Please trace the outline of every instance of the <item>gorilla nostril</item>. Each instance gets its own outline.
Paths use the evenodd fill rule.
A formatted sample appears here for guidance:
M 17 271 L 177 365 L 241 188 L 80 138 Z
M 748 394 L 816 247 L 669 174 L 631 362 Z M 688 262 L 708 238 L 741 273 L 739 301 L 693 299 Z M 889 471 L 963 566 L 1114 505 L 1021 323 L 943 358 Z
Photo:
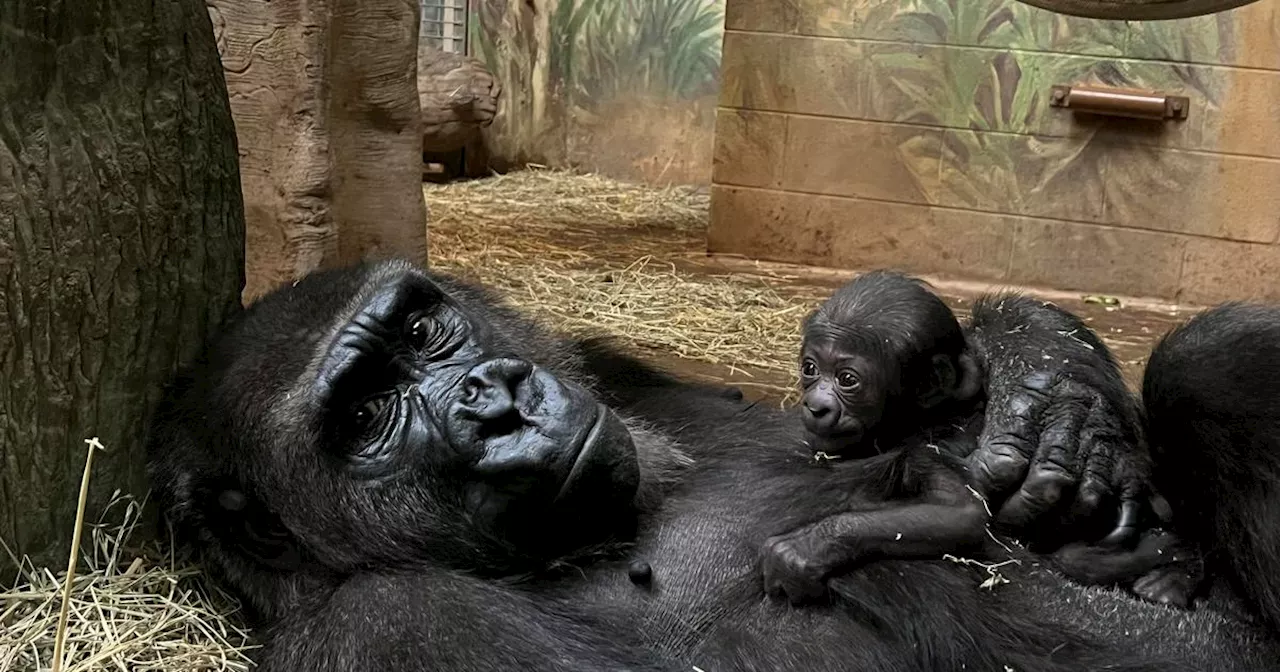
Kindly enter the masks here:
M 805 408 L 811 416 L 818 420 L 829 413 L 830 409 L 824 406 L 813 406 L 805 402 Z
M 516 404 L 519 386 L 532 372 L 532 365 L 522 360 L 511 358 L 498 358 L 478 364 L 467 373 L 463 382 L 462 402 L 478 419 L 492 420 L 511 415 L 518 415 Z

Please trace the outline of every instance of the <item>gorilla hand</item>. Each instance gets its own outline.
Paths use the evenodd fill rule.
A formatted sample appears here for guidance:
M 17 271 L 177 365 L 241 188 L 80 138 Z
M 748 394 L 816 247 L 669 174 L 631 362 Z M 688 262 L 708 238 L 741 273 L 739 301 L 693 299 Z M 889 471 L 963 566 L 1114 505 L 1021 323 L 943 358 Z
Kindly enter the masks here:
M 779 597 L 785 596 L 793 605 L 818 600 L 827 595 L 826 580 L 832 568 L 822 560 L 822 539 L 807 528 L 802 528 L 794 532 L 769 538 L 764 543 L 761 554 L 763 580 L 766 594 Z
M 987 370 L 988 406 L 978 448 L 970 457 L 970 471 L 975 487 L 994 504 L 998 503 L 996 523 L 1015 532 L 1030 530 L 1032 526 L 1059 527 L 1062 534 L 1095 532 L 1108 545 L 1130 542 L 1137 536 L 1139 521 L 1149 505 L 1149 463 L 1136 404 L 1125 387 L 1118 368 L 1104 344 L 1078 318 L 1050 304 L 1023 297 L 990 298 L 974 306 L 974 347 Z

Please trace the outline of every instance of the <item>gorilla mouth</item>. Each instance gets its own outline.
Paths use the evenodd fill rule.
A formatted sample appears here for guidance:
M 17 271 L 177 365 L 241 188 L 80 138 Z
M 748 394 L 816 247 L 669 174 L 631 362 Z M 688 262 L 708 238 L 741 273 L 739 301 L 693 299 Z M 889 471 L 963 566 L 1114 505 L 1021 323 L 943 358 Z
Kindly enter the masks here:
M 831 456 L 848 456 L 863 447 L 864 432 L 859 429 L 855 429 L 847 432 L 827 434 L 818 434 L 808 431 L 807 444 L 813 453 L 824 453 Z
M 577 446 L 577 453 L 555 498 L 555 506 L 582 520 L 611 515 L 632 502 L 639 483 L 639 463 L 636 446 L 629 430 L 620 417 L 608 406 L 595 402 L 594 421 Z
M 574 483 L 581 477 L 584 465 L 590 462 L 594 449 L 600 442 L 603 427 L 608 419 L 611 411 L 602 404 L 597 403 L 595 411 L 595 418 L 593 424 L 577 447 L 570 469 L 554 501 L 560 501 L 566 494 Z

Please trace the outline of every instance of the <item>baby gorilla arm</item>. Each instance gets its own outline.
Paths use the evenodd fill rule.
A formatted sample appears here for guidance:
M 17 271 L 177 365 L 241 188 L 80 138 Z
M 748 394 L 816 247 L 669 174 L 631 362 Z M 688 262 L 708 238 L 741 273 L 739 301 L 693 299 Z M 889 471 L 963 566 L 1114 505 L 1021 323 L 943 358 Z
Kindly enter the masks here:
M 867 560 L 890 558 L 936 558 L 945 553 L 956 553 L 984 544 L 988 515 L 983 503 L 970 492 L 961 478 L 944 465 L 934 465 L 926 482 L 925 492 L 917 499 L 874 503 L 832 516 L 789 533 L 772 537 L 765 541 L 762 553 L 762 570 L 765 590 L 769 595 L 786 596 L 793 604 L 811 601 L 826 596 L 826 582 L 829 577 Z

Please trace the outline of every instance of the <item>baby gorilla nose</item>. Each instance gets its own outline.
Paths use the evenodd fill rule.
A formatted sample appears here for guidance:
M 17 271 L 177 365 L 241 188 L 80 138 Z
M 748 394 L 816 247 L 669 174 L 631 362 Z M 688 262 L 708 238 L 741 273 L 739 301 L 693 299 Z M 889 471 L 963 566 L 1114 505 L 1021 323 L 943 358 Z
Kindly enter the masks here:
M 807 429 L 816 434 L 825 434 L 834 431 L 840 418 L 840 407 L 838 403 L 826 396 L 807 396 L 804 400 L 803 405 L 805 410 L 804 419 Z
M 487 361 L 477 365 L 468 372 L 463 383 L 463 408 L 476 419 L 492 421 L 519 414 L 517 403 L 520 387 L 530 376 L 533 371 L 533 366 L 524 360 L 509 358 L 500 358 Z

